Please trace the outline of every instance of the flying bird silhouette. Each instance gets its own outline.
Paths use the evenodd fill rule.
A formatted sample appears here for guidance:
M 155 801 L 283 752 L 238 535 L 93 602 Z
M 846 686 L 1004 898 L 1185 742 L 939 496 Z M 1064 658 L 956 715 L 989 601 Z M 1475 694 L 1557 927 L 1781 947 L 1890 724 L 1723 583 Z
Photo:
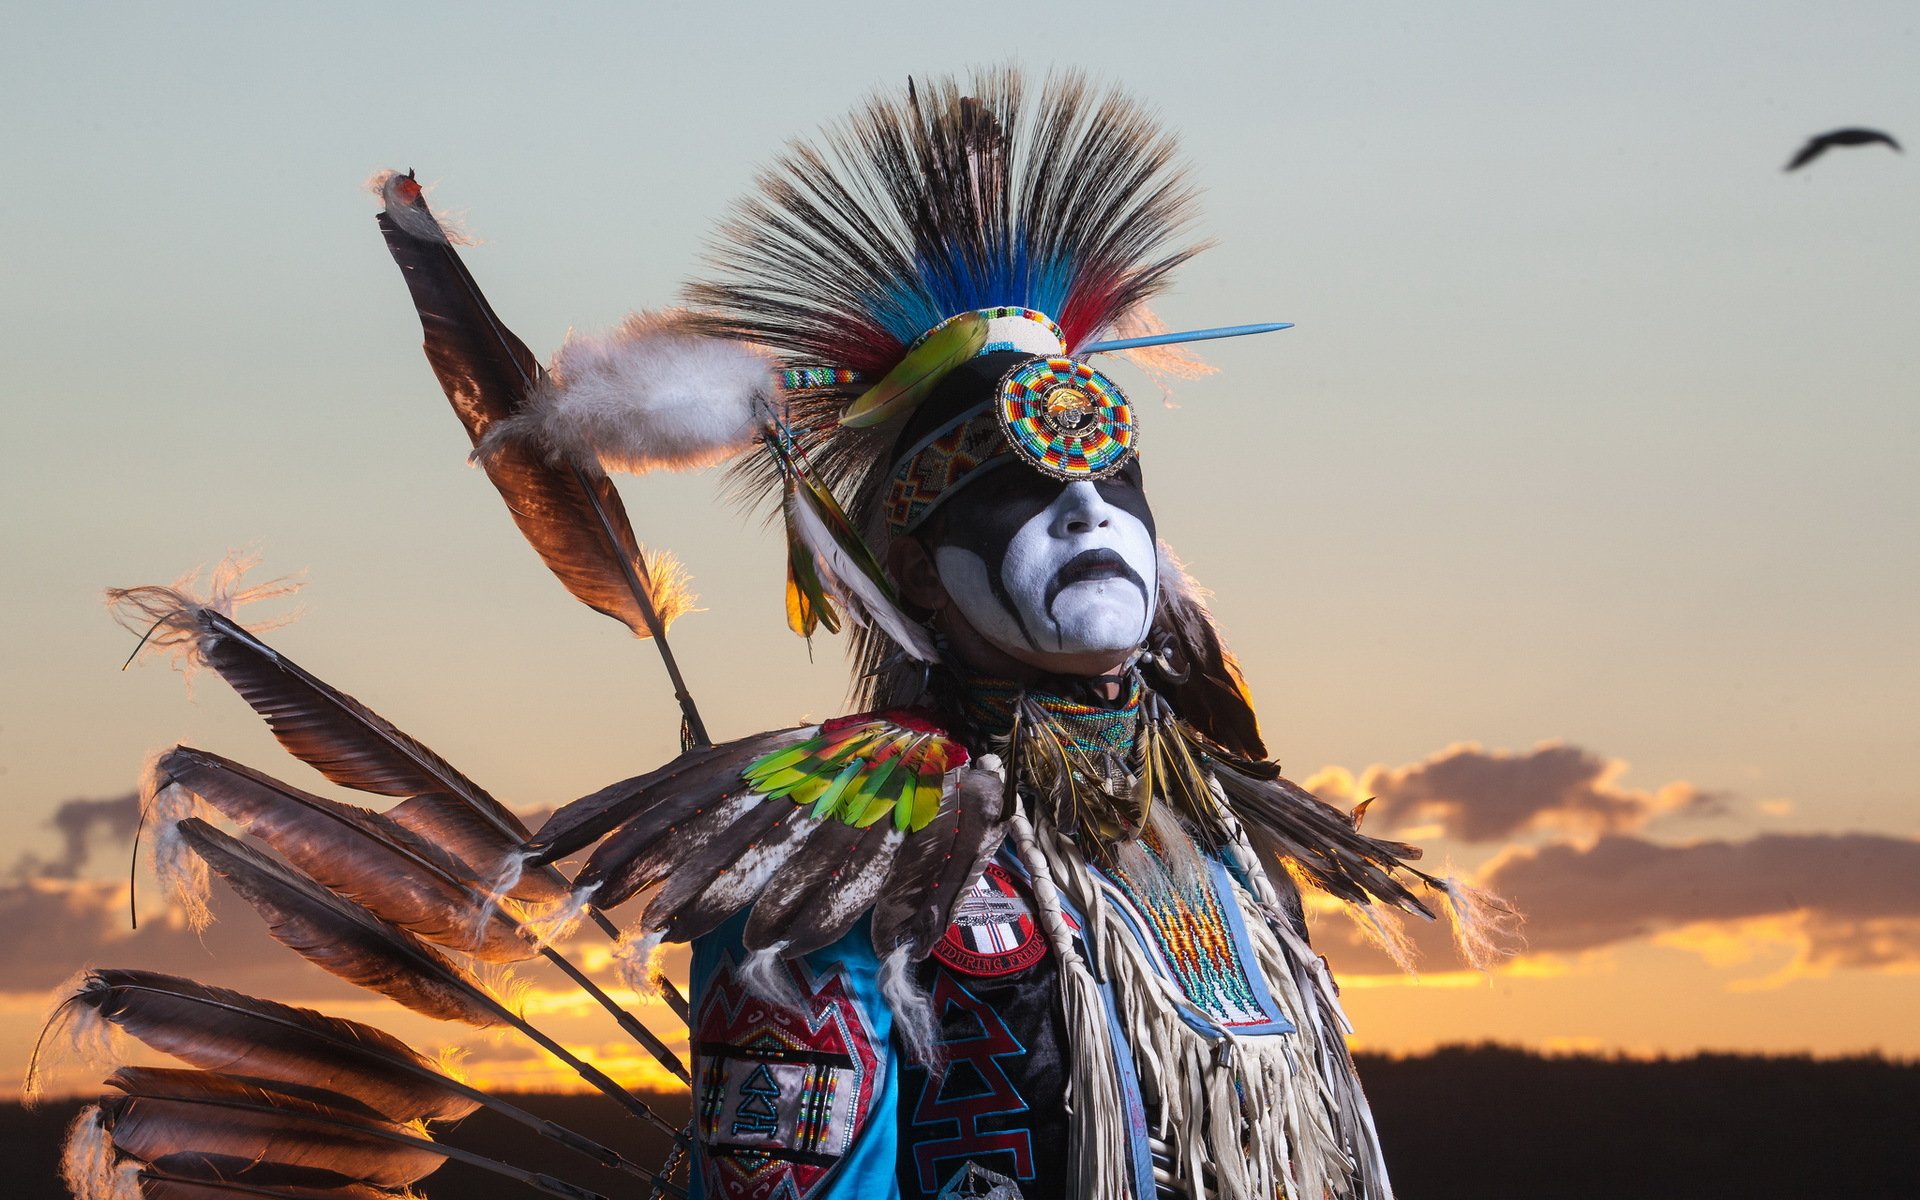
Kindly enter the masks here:
M 1839 146 L 1855 146 L 1883 143 L 1898 151 L 1902 149 L 1897 141 L 1891 136 L 1878 130 L 1863 128 L 1843 128 L 1810 138 L 1783 170 L 1790 172 L 1808 164 L 1832 147 Z

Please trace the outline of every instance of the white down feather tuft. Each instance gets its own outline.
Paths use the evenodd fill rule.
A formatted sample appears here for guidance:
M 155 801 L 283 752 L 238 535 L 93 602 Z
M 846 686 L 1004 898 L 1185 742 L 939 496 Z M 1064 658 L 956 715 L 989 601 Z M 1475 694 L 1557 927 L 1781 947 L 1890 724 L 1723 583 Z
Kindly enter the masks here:
M 774 358 L 745 343 L 691 332 L 682 312 L 637 313 L 604 337 L 571 334 L 553 359 L 550 373 L 522 412 L 495 425 L 475 451 L 479 457 L 493 452 L 505 441 L 521 442 L 548 458 L 586 468 L 639 474 L 661 469 L 690 470 L 717 464 L 752 445 L 779 391 Z

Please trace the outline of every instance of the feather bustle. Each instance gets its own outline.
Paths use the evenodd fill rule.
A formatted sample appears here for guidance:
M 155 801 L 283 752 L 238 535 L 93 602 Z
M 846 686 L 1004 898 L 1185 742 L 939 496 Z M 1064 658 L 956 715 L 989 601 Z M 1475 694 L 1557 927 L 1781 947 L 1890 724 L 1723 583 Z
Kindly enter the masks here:
M 651 813 L 642 814 L 609 836 L 597 847 L 575 879 L 576 891 L 591 891 L 596 905 L 608 909 L 622 903 L 677 871 L 692 853 L 755 809 L 769 803 L 782 804 L 745 791 L 743 783 L 736 792 L 710 797 L 702 805 L 675 808 L 676 821 L 660 821 Z
M 818 727 L 801 727 L 756 735 L 716 746 L 689 751 L 657 769 L 610 785 L 559 808 L 529 841 L 534 863 L 549 863 L 577 852 L 644 812 L 668 821 L 738 786 L 739 771 L 756 757 L 809 736 Z
M 883 819 L 867 829 L 838 866 L 793 906 L 782 935 L 788 943 L 786 953 L 794 957 L 828 947 L 848 932 L 862 915 L 870 910 L 907 835 Z
M 700 844 L 689 846 L 681 863 L 668 875 L 665 885 L 648 904 L 642 921 L 647 928 L 664 931 L 672 942 L 686 941 L 711 930 L 753 901 L 759 887 L 753 880 L 767 877 L 755 870 L 754 862 L 778 853 L 808 821 L 799 807 L 783 800 L 765 802 L 749 810 L 744 817 Z
M 925 957 L 950 923 L 953 905 L 993 859 L 1007 831 L 1002 810 L 1004 785 L 989 757 L 976 766 L 955 771 L 934 821 L 905 842 L 879 892 L 871 927 L 875 952 L 884 958 L 898 947 L 906 947 L 914 961 Z
M 869 834 L 882 828 L 878 823 L 869 830 L 838 820 L 822 820 L 803 844 L 795 849 L 776 872 L 753 905 L 742 938 L 748 951 L 760 951 L 791 939 L 791 925 L 802 916 L 802 908 L 823 886 L 829 886 L 841 872 L 860 869 L 855 850 Z

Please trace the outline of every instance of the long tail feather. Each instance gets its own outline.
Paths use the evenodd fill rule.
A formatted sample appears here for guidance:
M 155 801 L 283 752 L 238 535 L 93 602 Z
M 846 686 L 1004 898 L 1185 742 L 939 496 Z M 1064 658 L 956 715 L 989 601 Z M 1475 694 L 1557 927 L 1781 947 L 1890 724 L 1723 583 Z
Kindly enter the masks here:
M 179 822 L 180 834 L 236 892 L 262 915 L 273 937 L 323 969 L 428 1016 L 485 1027 L 502 1023 L 507 1011 L 471 975 L 412 935 L 390 926 L 360 906 L 338 896 L 280 862 L 197 819 Z
M 116 1148 L 147 1164 L 141 1178 L 263 1187 L 263 1194 L 301 1198 L 302 1189 L 318 1187 L 350 1195 L 359 1183 L 402 1188 L 452 1160 L 513 1179 L 561 1200 L 604 1200 L 598 1193 L 470 1151 L 437 1143 L 415 1130 L 355 1110 L 352 1101 L 326 1092 L 259 1086 L 255 1081 L 207 1072 L 125 1067 L 106 1082 L 125 1094 L 101 1105 Z
M 686 809 L 683 821 L 660 821 L 651 813 L 643 813 L 604 840 L 574 879 L 577 892 L 591 891 L 597 906 L 610 909 L 681 869 L 692 853 L 690 849 L 719 836 L 759 807 L 770 803 L 786 805 L 749 792 L 743 783 L 735 794 L 710 798 L 706 803 Z
M 186 656 L 188 667 L 211 666 L 267 723 L 270 730 L 288 751 L 338 785 L 380 795 L 408 797 L 394 817 L 468 863 L 481 878 L 496 878 L 529 834 L 521 819 L 447 761 L 359 701 L 319 679 L 231 618 L 232 601 L 193 596 L 178 586 L 116 589 L 109 594 L 124 624 L 151 619 L 175 640 L 167 643 Z M 533 902 L 551 901 L 564 892 L 564 885 L 553 872 L 529 872 L 516 883 L 515 897 Z M 238 587 L 237 579 L 226 582 L 228 593 Z
M 359 904 L 383 920 L 434 943 L 458 949 L 490 962 L 514 962 L 533 956 L 535 947 L 506 912 L 478 889 L 466 866 L 382 815 L 311 795 L 217 755 L 181 746 L 164 757 L 161 764 L 171 778 L 244 827 L 317 883 Z
M 818 821 L 793 805 L 766 804 L 749 815 L 765 820 L 744 820 L 688 855 L 685 869 L 675 871 L 648 906 L 643 922 L 647 928 L 662 930 L 670 941 L 684 942 L 712 931 L 752 902 L 795 849 L 802 845 Z
M 528 541 L 569 592 L 589 606 L 622 622 L 639 637 L 650 637 L 652 623 L 641 605 L 650 604 L 662 630 L 691 607 L 691 595 L 670 585 L 678 572 L 655 559 L 651 574 L 616 490 L 609 479 L 551 465 L 523 443 L 508 441 L 480 460 Z M 473 443 L 478 446 L 492 425 L 524 409 L 544 373 L 527 346 L 504 326 L 443 234 L 411 178 L 395 175 L 386 179 L 383 194 L 388 209 L 378 218 L 390 252 L 400 268 L 422 322 L 427 358 Z
M 822 820 L 803 845 L 788 856 L 786 863 L 772 878 L 755 902 L 743 934 L 743 943 L 749 951 L 765 950 L 787 940 L 790 922 L 801 914 L 810 898 L 816 897 L 819 889 L 830 884 L 840 872 L 850 867 L 857 869 L 861 861 L 856 849 L 869 833 L 882 834 L 888 830 L 884 821 L 867 830 L 836 819 Z
M 396 1038 L 372 1026 L 156 972 L 124 969 L 95 969 L 69 997 L 72 1007 L 94 1014 L 148 1046 L 200 1068 L 271 1081 L 320 1088 L 350 1096 L 393 1121 L 454 1120 L 471 1113 L 480 1103 L 465 1086 L 445 1077 L 429 1061 Z
M 650 1181 L 654 1175 L 609 1148 L 450 1077 L 394 1036 L 368 1025 L 176 977 L 141 970 L 103 969 L 88 972 L 61 1010 L 114 1026 L 150 1047 L 197 1067 L 259 1080 L 319 1088 L 349 1096 L 392 1121 L 457 1120 L 482 1105 L 604 1165 Z
M 447 1156 L 431 1140 L 357 1108 L 351 1100 L 319 1091 L 298 1096 L 216 1073 L 175 1069 L 125 1067 L 106 1081 L 124 1094 L 101 1104 L 116 1149 L 170 1174 L 324 1186 L 362 1182 L 393 1188 L 408 1186 L 440 1167 Z
M 782 921 L 781 939 L 787 943 L 784 953 L 792 957 L 821 949 L 839 940 L 874 903 L 907 836 L 888 821 L 880 821 L 864 831 L 855 846 L 833 870 L 792 907 L 790 915 Z

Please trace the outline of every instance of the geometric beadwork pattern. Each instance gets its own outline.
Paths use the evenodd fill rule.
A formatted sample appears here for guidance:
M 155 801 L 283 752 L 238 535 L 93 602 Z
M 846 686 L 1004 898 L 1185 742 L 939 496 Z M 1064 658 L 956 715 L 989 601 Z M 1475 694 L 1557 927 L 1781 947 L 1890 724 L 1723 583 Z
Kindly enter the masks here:
M 914 530 L 950 492 L 989 464 L 997 461 L 1011 461 L 1005 436 L 993 416 L 985 413 L 959 422 L 918 448 L 900 467 L 891 482 L 883 512 L 891 530 L 897 536 Z
M 1120 389 L 1094 368 L 1068 357 L 1031 359 L 1012 368 L 1002 380 L 997 407 L 999 423 L 1009 443 L 1026 460 L 1045 474 L 1067 480 L 1101 479 L 1121 469 L 1134 452 L 1136 437 L 1133 409 Z

